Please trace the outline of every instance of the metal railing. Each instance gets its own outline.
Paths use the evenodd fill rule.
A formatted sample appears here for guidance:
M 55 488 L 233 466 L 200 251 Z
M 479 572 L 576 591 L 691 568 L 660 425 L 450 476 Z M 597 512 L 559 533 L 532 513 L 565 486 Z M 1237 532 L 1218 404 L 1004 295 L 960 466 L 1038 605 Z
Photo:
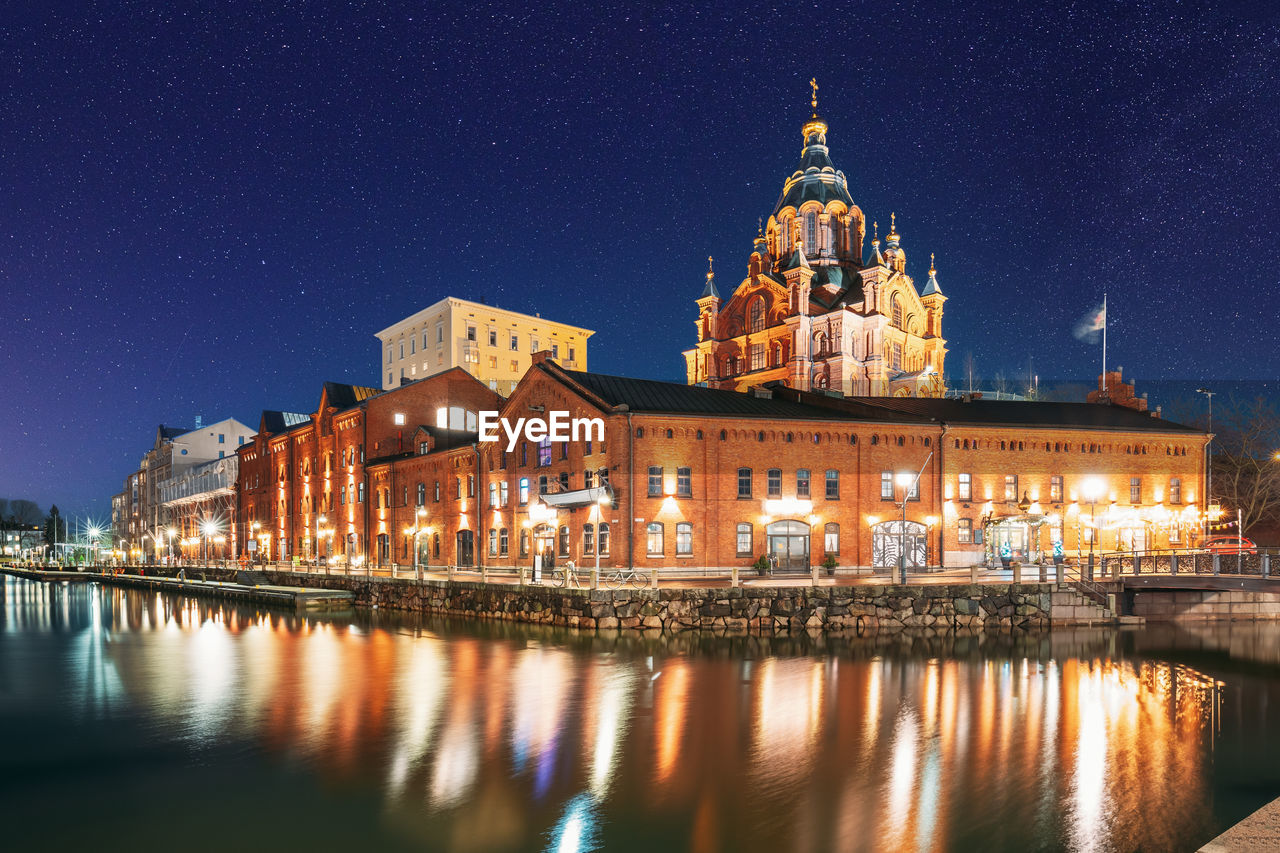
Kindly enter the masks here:
M 1186 549 L 1165 549 L 1131 552 L 1117 552 L 1102 554 L 1100 560 L 1100 574 L 1108 578 L 1148 575 L 1217 575 L 1228 574 L 1269 578 L 1280 563 L 1280 549 L 1245 546 L 1244 548 Z

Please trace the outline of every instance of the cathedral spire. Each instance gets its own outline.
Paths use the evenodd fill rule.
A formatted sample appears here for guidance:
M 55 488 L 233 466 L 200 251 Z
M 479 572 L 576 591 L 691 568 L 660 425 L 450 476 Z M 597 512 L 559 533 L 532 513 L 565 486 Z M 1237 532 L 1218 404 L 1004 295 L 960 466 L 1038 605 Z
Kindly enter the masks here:
M 885 266 L 885 262 L 879 250 L 880 242 L 878 236 L 878 221 L 873 221 L 873 230 L 872 251 L 867 261 L 866 266 Z
M 812 78 L 809 82 L 812 89 L 812 94 L 811 103 L 813 112 L 811 118 L 818 119 L 817 108 L 817 97 L 818 85 L 816 82 L 816 78 Z
M 712 297 L 718 299 L 720 298 L 714 282 L 713 260 L 713 256 L 708 256 L 708 270 L 706 274 L 706 282 L 700 298 Z
M 921 294 L 922 297 L 933 295 L 943 295 L 936 279 L 936 272 L 934 260 L 934 256 L 931 252 L 931 263 L 929 271 L 929 277 L 925 287 Z

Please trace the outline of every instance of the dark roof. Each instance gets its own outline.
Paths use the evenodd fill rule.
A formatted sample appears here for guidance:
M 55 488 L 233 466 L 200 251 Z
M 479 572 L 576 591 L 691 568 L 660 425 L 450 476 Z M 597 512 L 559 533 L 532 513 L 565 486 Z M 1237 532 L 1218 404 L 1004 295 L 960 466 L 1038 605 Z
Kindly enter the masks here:
M 700 298 L 712 297 L 719 298 L 719 295 L 714 283 L 714 276 L 709 273 L 706 277 L 706 282 Z
M 159 432 L 162 440 L 171 440 L 181 435 L 194 431 L 189 427 L 168 427 L 163 425 L 159 425 Z
M 261 422 L 263 429 L 272 434 L 278 434 L 299 425 L 310 421 L 310 416 L 305 414 L 270 410 L 263 410 Z
M 810 200 L 819 201 L 824 207 L 830 201 L 839 200 L 852 208 L 853 202 L 848 190 L 845 176 L 836 169 L 829 155 L 824 133 L 809 133 L 797 170 L 786 182 L 773 211 L 773 216 L 787 206 L 796 208 Z
M 872 406 L 852 405 L 847 412 L 835 412 L 827 408 L 729 390 L 713 389 L 697 386 L 566 370 L 562 372 L 590 392 L 613 406 L 625 403 L 631 411 L 680 414 L 702 414 L 790 419 L 840 419 L 902 422 L 925 420 L 914 416 L 892 413 Z
M 419 431 L 425 432 L 432 436 L 434 443 L 433 453 L 445 451 L 461 446 L 469 445 L 478 441 L 478 433 L 474 431 L 445 429 L 430 425 L 422 424 L 415 428 L 414 435 L 415 439 Z M 394 460 L 406 458 L 417 455 L 416 450 L 416 440 L 405 449 L 392 453 L 384 454 L 374 457 L 369 457 L 366 461 L 366 465 L 375 465 Z
M 1174 432 L 1204 434 L 1199 429 L 1165 420 L 1122 406 L 1087 403 L 942 399 L 932 398 L 852 397 L 857 402 L 894 411 L 917 415 L 948 423 L 1094 428 L 1156 432 Z
M 370 387 L 331 382 L 325 382 L 323 388 L 328 404 L 340 410 L 352 407 L 365 400 L 380 393 L 380 389 Z

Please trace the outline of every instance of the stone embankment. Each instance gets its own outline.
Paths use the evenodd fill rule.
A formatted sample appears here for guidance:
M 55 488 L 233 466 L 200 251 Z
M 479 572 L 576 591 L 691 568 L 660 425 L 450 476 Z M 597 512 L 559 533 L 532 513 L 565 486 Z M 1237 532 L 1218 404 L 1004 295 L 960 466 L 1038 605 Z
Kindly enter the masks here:
M 352 590 L 356 606 L 362 606 L 599 630 L 626 629 L 746 631 L 775 634 L 807 630 L 835 633 L 905 629 L 932 629 L 936 631 L 1034 629 L 1057 625 L 1097 624 L 1110 621 L 1111 614 L 1069 589 L 1056 588 L 1054 584 L 938 585 L 884 585 L 821 587 L 662 588 L 658 589 L 582 590 L 460 582 L 374 578 L 320 578 L 313 575 L 305 578 L 307 586 Z M 267 572 L 272 584 L 286 584 L 291 574 Z

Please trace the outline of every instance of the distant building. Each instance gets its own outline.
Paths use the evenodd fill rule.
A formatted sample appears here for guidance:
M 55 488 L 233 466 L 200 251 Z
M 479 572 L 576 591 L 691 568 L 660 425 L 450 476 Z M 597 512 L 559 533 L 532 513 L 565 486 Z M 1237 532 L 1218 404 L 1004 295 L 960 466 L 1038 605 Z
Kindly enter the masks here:
M 125 478 L 122 492 L 112 497 L 112 526 L 116 549 L 124 552 L 129 559 L 150 560 L 167 550 L 167 533 L 171 520 L 162 500 L 161 489 L 163 483 L 202 463 L 236 456 L 236 448 L 249 441 L 255 430 L 232 417 L 207 425 L 199 425 L 195 428 L 158 426 L 152 446 L 143 456 L 137 469 Z
M 813 117 L 802 128 L 804 144 L 799 165 L 785 183 L 773 210 L 755 238 L 745 277 L 723 300 L 711 270 L 698 300 L 697 345 L 685 352 L 687 383 L 740 391 L 771 381 L 802 390 L 830 390 L 846 395 L 941 397 L 946 343 L 941 330 L 944 298 L 931 260 L 927 281 L 921 289 L 907 271 L 907 258 L 892 214 L 883 254 L 874 230 L 870 253 L 862 252 L 867 226 L 863 212 L 851 197 L 845 175 L 834 167 L 827 144 L 827 124 L 817 116 L 815 96 Z
M 545 350 L 563 367 L 580 370 L 587 370 L 587 342 L 593 331 L 563 323 L 451 297 L 447 297 L 379 332 L 382 387 L 384 391 L 398 386 L 404 381 L 420 379 L 458 366 L 500 394 L 508 395 L 529 367 L 532 353 Z

